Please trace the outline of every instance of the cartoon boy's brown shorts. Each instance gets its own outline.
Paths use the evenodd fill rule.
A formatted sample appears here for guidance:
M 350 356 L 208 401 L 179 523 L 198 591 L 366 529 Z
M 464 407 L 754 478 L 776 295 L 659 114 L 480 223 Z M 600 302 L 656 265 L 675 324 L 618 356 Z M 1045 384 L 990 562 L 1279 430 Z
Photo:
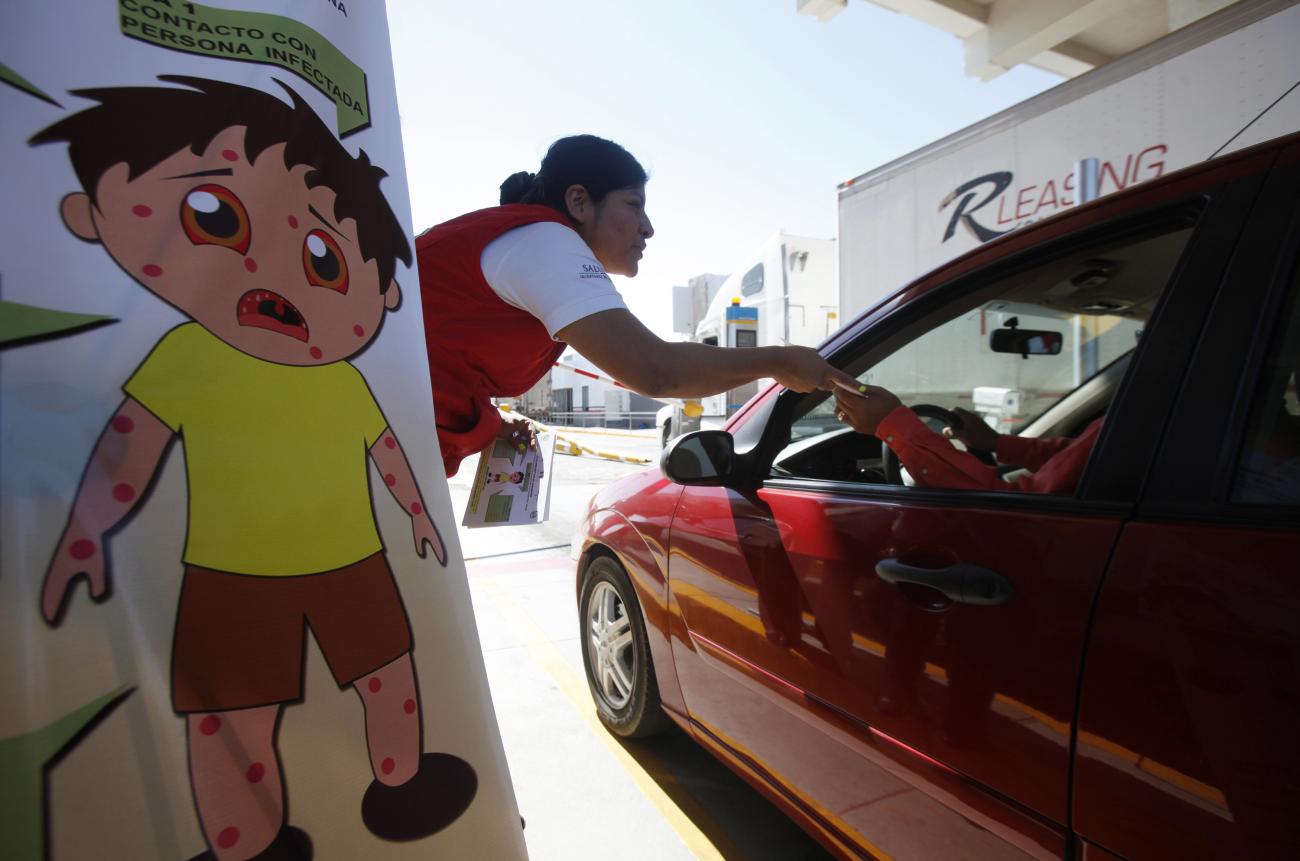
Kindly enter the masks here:
M 307 626 L 312 632 L 337 683 L 342 687 L 402 656 L 412 648 L 409 624 L 385 555 L 379 552 L 354 564 L 327 572 L 300 576 L 255 576 L 225 573 L 187 564 L 182 587 L 173 646 L 172 687 L 174 709 L 181 713 L 231 710 L 296 700 L 301 697 Z

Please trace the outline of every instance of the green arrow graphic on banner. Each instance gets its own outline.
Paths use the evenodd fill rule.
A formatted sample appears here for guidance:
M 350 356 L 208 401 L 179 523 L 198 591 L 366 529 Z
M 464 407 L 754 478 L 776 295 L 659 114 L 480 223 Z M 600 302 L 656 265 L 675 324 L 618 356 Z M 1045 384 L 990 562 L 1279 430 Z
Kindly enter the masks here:
M 363 70 L 312 28 L 290 18 L 264 13 L 232 11 L 191 3 L 166 0 L 118 0 L 122 35 L 161 47 L 188 53 L 279 66 L 299 76 L 335 102 L 340 138 L 370 126 L 366 76 Z
M 59 103 L 4 64 L 0 62 L 0 81 L 15 87 L 55 106 L 62 107 Z
M 77 313 L 61 311 L 7 301 L 0 301 L 0 349 L 69 334 L 116 321 L 116 319 L 102 315 Z
M 134 689 L 122 687 L 93 701 L 41 728 L 25 734 L 0 740 L 0 843 L 7 858 L 38 861 L 45 856 L 45 776 L 49 764 L 67 750 L 115 705 Z

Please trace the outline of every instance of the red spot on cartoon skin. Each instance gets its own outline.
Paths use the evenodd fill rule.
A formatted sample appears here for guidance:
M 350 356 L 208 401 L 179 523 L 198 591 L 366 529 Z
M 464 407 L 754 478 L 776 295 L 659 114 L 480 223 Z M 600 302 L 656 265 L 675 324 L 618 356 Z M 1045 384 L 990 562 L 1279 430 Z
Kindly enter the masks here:
M 381 763 L 381 771 L 385 774 L 390 774 L 395 768 L 395 761 L 391 758 L 385 758 Z
M 220 729 L 222 725 L 222 719 L 215 715 L 208 715 L 200 722 L 200 732 L 207 737 L 216 734 Z
M 251 273 L 256 272 L 258 267 L 256 261 L 250 257 L 246 257 L 244 260 L 244 268 Z
M 323 354 L 319 347 L 312 346 L 309 351 L 310 354 L 313 359 L 321 359 Z
M 122 433 L 129 433 L 134 429 L 135 425 L 134 421 L 129 416 L 119 415 L 112 418 L 112 426 L 115 431 Z
M 384 440 L 384 445 L 389 449 L 395 449 L 397 444 L 395 439 L 391 436 L 386 436 Z
M 359 337 L 364 337 L 365 331 L 363 327 L 359 325 L 354 325 L 353 330 L 354 334 Z
M 240 839 L 240 832 L 238 828 L 232 826 L 224 829 L 220 832 L 217 838 L 217 844 L 219 848 L 226 849 L 232 848 Z
M 131 485 L 124 483 L 119 483 L 113 487 L 112 494 L 115 499 L 120 502 L 129 502 L 136 498 L 136 491 Z
M 416 703 L 413 698 L 409 698 L 404 702 L 403 707 L 406 714 L 413 714 L 416 709 Z
M 383 683 L 378 677 L 374 677 L 369 680 L 368 685 L 370 692 L 377 693 L 382 689 Z
M 146 275 L 152 277 L 157 277 L 163 274 L 163 268 L 155 264 L 147 264 L 142 268 L 142 272 Z
M 390 473 L 385 475 L 384 479 L 386 484 L 390 487 L 394 486 L 397 482 L 396 476 Z
M 132 210 L 133 214 L 141 218 L 146 218 L 152 215 L 152 209 L 146 205 L 141 204 L 133 207 Z
M 92 541 L 85 539 L 80 539 L 72 543 L 69 549 L 70 554 L 74 559 L 83 560 L 87 559 L 94 555 L 96 549 L 95 545 Z
M 221 155 L 225 160 L 233 162 L 239 160 L 239 155 L 235 151 L 228 149 L 222 151 Z
M 296 217 L 292 215 L 288 215 L 288 225 L 292 228 L 296 229 L 298 227 L 299 223 Z
M 423 511 L 422 505 L 418 502 L 413 502 L 410 507 L 412 514 L 418 515 L 422 513 Z
M 264 765 L 258 761 L 248 767 L 246 774 L 246 778 L 249 783 L 258 783 L 264 778 L 266 770 Z

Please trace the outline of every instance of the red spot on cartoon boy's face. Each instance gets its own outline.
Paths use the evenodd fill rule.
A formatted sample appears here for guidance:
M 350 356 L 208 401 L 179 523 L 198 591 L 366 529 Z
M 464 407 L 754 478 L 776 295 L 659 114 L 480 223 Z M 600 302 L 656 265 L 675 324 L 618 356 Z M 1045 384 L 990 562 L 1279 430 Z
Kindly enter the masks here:
M 238 842 L 240 838 L 240 832 L 238 828 L 232 826 L 224 829 L 220 832 L 217 838 L 217 845 L 223 849 L 229 849 L 235 846 Z
M 296 307 L 281 295 L 267 290 L 252 290 L 243 294 L 238 301 L 236 317 L 239 325 L 264 329 L 294 338 L 303 342 L 309 341 L 309 329 L 306 321 Z
M 414 699 L 409 698 L 404 701 L 403 708 L 406 714 L 413 714 L 416 709 L 416 703 Z
M 359 325 L 353 325 L 353 332 L 356 336 L 360 337 L 364 337 L 365 331 L 363 327 Z
M 83 560 L 90 558 L 95 554 L 96 547 L 94 543 L 86 539 L 80 539 L 72 543 L 69 549 L 69 553 L 74 559 Z
M 377 693 L 381 690 L 383 685 L 381 679 L 374 677 L 369 680 L 368 685 L 370 692 Z
M 112 426 L 115 431 L 122 433 L 129 433 L 134 429 L 135 425 L 134 421 L 130 417 L 123 415 L 117 415 L 112 420 Z
M 247 271 L 254 274 L 258 268 L 256 261 L 253 258 L 249 257 L 244 259 L 244 266 Z
M 200 732 L 206 736 L 211 736 L 217 733 L 221 729 L 222 723 L 221 718 L 215 715 L 207 715 L 200 723 Z
M 230 149 L 224 149 L 221 154 L 224 159 L 231 162 L 238 161 L 240 157 L 238 153 Z
M 323 354 L 322 350 L 318 347 L 314 346 L 310 348 L 309 353 L 313 359 L 317 359 L 318 360 L 322 358 Z
M 158 277 L 162 275 L 164 270 L 159 266 L 155 264 L 146 264 L 141 271 L 146 275 L 150 277 Z
M 141 218 L 146 218 L 152 215 L 152 209 L 146 205 L 141 204 L 133 207 L 132 210 L 133 214 Z
M 298 219 L 293 215 L 289 215 L 287 220 L 289 227 L 294 229 L 298 228 L 299 224 Z

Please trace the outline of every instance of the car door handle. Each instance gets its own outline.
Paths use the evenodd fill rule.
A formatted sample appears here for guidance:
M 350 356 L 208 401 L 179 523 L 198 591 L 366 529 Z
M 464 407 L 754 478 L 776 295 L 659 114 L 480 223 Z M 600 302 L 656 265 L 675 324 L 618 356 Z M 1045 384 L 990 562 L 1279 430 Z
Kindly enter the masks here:
M 881 579 L 892 584 L 907 583 L 926 587 L 939 591 L 953 601 L 959 603 L 990 606 L 1004 604 L 1011 600 L 1014 594 L 1014 587 L 1006 578 L 988 569 L 963 563 L 958 563 L 941 569 L 923 568 L 902 563 L 896 558 L 885 558 L 876 563 L 875 571 Z

